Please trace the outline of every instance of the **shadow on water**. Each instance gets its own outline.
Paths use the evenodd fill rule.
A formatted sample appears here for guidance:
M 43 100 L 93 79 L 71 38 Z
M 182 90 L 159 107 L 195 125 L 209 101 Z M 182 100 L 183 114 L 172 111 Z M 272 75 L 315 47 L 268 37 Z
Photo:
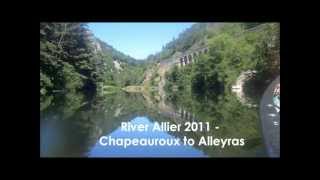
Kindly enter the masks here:
M 257 109 L 245 107 L 239 103 L 233 95 L 229 94 L 221 96 L 199 96 L 184 94 L 171 94 L 165 99 L 154 98 L 151 94 L 130 93 L 121 92 L 114 94 L 110 94 L 103 97 L 96 97 L 87 101 L 83 95 L 70 93 L 63 96 L 49 97 L 50 98 L 39 105 L 41 105 L 40 152 L 41 157 L 108 157 L 121 156 L 130 157 L 134 156 L 145 157 L 207 157 L 248 157 L 265 156 L 264 149 L 259 126 Z M 100 136 L 112 135 L 118 137 L 168 137 L 173 138 L 192 137 L 197 141 L 203 136 L 213 136 L 216 138 L 246 138 L 246 145 L 242 147 L 227 147 L 223 148 L 211 146 L 201 146 L 172 148 L 166 147 L 161 148 L 157 147 L 135 147 L 125 150 L 118 147 L 99 147 L 98 141 Z M 169 122 L 175 124 L 183 123 L 187 121 L 206 122 L 210 122 L 212 131 L 207 132 L 172 132 L 154 133 L 146 132 L 142 134 L 131 133 L 131 134 L 122 133 L 118 130 L 122 122 L 130 122 L 137 123 L 143 123 L 153 125 L 157 122 Z M 214 127 L 220 127 L 216 131 Z

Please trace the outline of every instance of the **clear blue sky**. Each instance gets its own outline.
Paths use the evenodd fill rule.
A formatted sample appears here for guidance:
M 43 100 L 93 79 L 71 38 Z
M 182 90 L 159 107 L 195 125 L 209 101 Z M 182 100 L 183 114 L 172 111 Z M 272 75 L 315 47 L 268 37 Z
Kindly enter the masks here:
M 88 23 L 89 29 L 91 29 L 95 35 L 95 36 L 104 41 L 118 50 L 134 58 L 139 59 L 144 59 L 149 55 L 161 51 L 162 47 L 167 43 L 171 41 L 174 37 L 177 38 L 179 34 L 189 27 L 191 27 L 193 23 Z

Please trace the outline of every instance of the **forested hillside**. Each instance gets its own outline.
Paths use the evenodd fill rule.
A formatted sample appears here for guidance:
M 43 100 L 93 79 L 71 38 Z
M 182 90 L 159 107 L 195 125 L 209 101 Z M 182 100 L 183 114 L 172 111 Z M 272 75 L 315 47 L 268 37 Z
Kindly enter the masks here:
M 103 85 L 109 85 L 122 87 L 130 85 L 136 85 L 141 83 L 143 79 L 143 74 L 145 70 L 145 66 L 143 62 L 135 59 L 115 49 L 111 46 L 97 38 L 93 36 L 93 42 L 95 49 L 94 49 L 96 56 L 97 60 L 101 60 L 102 62 L 101 66 L 104 66 L 103 70 L 104 74 Z
M 216 31 L 221 27 L 223 26 L 223 23 L 197 23 L 192 26 L 181 33 L 179 34 L 178 38 L 174 39 L 166 44 L 162 49 L 160 52 L 148 56 L 147 61 L 160 61 L 168 58 L 178 52 L 184 52 L 186 51 L 193 46 L 197 46 L 201 47 L 206 45 L 206 41 L 207 37 L 211 35 L 212 33 Z
M 279 149 L 280 125 L 280 23 L 251 23 L 160 23 L 156 26 L 152 23 L 124 23 L 120 26 L 116 23 L 104 23 L 90 27 L 85 23 L 40 23 L 40 157 L 186 157 L 267 157 L 269 152 L 276 152 L 268 149 L 269 144 Z M 162 47 L 160 52 L 153 54 L 142 60 L 135 59 L 112 47 L 108 43 L 117 42 L 119 49 L 125 49 L 133 54 L 145 57 L 146 53 L 154 52 L 153 48 L 168 37 L 176 37 Z M 129 144 L 126 148 L 116 142 L 150 140 L 179 141 L 192 140 L 193 143 L 182 144 L 172 148 L 170 144 Z M 147 129 L 142 134 L 136 127 L 155 127 L 156 125 L 160 128 Z M 102 138 L 112 138 L 104 142 L 112 141 L 116 144 L 102 144 Z M 128 126 L 127 130 L 121 127 L 124 122 Z M 274 140 L 268 144 L 264 137 Z M 187 126 L 191 125 L 180 130 L 174 127 Z M 102 41 L 108 37 L 110 42 Z
M 225 89 L 230 89 L 232 85 L 241 73 L 248 70 L 253 70 L 258 71 L 252 83 L 255 86 L 263 86 L 280 73 L 280 57 L 279 24 L 275 23 L 227 23 L 216 26 L 207 24 L 202 26 L 198 26 L 194 25 L 191 29 L 198 27 L 203 30 L 189 31 L 184 32 L 178 39 L 168 43 L 174 47 L 172 51 L 187 50 L 183 48 L 179 48 L 179 42 L 191 43 L 186 47 L 190 47 L 199 42 L 203 42 L 209 49 L 209 53 L 205 55 L 203 54 L 197 58 L 196 63 L 181 68 L 175 67 L 166 75 L 167 82 L 165 87 L 169 91 L 176 88 L 183 90 L 190 90 L 194 92 L 204 93 L 205 92 L 211 93 L 221 91 Z M 164 53 L 168 50 L 164 48 Z
M 280 69 L 279 40 L 279 24 L 273 23 L 196 23 L 192 26 L 183 32 L 175 39 L 165 45 L 160 52 L 149 56 L 145 61 L 138 61 L 133 58 L 118 51 L 111 46 L 97 38 L 93 34 L 84 23 L 40 23 L 40 93 L 42 96 L 50 94 L 54 92 L 71 92 L 80 91 L 86 93 L 95 93 L 105 86 L 112 86 L 121 88 L 133 85 L 139 85 L 150 76 L 150 83 L 145 83 L 156 87 L 163 77 L 158 77 L 158 63 L 170 59 L 173 61 L 183 53 L 190 52 L 199 48 L 205 47 L 209 47 L 209 54 L 203 55 L 197 57 L 197 63 L 181 68 L 175 67 L 166 73 L 165 87 L 169 92 L 173 89 L 180 89 L 191 90 L 194 92 L 201 92 L 205 91 L 214 92 L 229 89 L 241 72 L 248 70 L 256 70 L 257 74 L 252 83 L 257 86 L 262 86 L 266 84 L 278 74 Z M 150 74 L 150 69 L 155 69 L 154 74 Z
M 78 91 L 83 92 L 86 94 L 93 94 L 98 90 L 100 86 L 109 85 L 122 87 L 128 85 L 141 83 L 143 79 L 144 66 L 133 58 L 116 50 L 111 46 L 95 37 L 84 23 L 40 23 L 40 95 L 43 96 L 52 94 L 54 92 L 74 92 Z

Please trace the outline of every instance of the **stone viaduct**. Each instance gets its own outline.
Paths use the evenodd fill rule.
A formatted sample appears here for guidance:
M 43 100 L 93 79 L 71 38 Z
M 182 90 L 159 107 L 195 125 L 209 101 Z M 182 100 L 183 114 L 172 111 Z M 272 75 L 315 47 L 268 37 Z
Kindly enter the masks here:
M 177 67 L 182 67 L 192 63 L 196 61 L 196 56 L 197 58 L 200 54 L 204 53 L 202 54 L 207 54 L 209 52 L 209 48 L 207 47 L 203 47 L 205 48 L 201 48 L 190 52 L 188 52 L 181 56 L 177 59 L 176 60 L 175 64 L 179 66 Z

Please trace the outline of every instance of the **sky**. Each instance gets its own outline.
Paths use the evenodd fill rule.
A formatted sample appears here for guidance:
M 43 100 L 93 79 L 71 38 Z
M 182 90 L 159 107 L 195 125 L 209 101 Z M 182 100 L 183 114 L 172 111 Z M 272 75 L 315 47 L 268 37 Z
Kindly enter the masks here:
M 186 29 L 192 26 L 193 23 L 88 23 L 89 28 L 94 34 L 97 37 L 108 44 L 112 46 L 116 49 L 136 59 L 145 59 L 148 55 L 160 52 L 162 48 L 165 44 L 178 37 L 178 35 Z

